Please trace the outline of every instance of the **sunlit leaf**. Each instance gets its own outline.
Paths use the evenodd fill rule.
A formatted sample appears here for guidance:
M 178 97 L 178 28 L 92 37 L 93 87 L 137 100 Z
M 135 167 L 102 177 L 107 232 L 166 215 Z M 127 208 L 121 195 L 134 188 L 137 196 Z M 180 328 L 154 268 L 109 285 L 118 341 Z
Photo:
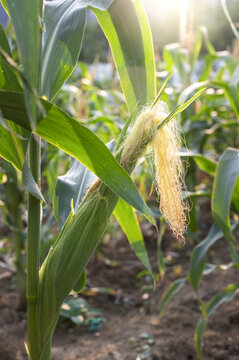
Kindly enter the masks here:
M 131 114 L 137 105 L 138 109 L 147 103 L 154 100 L 155 96 L 155 78 L 154 57 L 151 32 L 141 1 L 139 0 L 115 0 L 107 11 L 93 10 L 109 42 L 119 76 L 121 84 Z

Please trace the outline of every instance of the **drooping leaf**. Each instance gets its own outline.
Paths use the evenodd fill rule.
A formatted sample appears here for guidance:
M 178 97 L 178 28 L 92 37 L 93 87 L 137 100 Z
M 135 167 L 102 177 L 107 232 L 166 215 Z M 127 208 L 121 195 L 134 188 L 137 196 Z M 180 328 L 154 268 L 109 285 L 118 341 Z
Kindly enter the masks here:
M 50 143 L 63 150 L 77 159 L 104 182 L 108 187 L 137 210 L 142 212 L 154 225 L 155 221 L 149 209 L 140 195 L 135 185 L 128 174 L 117 162 L 111 153 L 101 140 L 92 132 L 77 121 L 69 116 L 53 104 L 41 99 L 45 112 L 45 116 L 37 125 L 36 134 L 40 136 Z M 23 96 L 18 93 L 14 93 L 2 90 L 0 93 L 0 108 L 3 114 L 6 118 L 15 122 L 29 129 L 29 125 L 26 120 L 26 110 L 23 101 Z
M 139 109 L 147 103 L 153 101 L 155 97 L 155 71 L 152 38 L 150 28 L 142 5 L 141 0 L 115 0 L 107 11 L 102 11 L 92 8 L 109 42 L 119 76 L 121 84 L 126 100 L 129 109 L 132 114 L 136 106 Z
M 128 239 L 128 240 L 135 252 L 135 253 L 153 277 L 151 267 L 145 246 L 143 236 L 136 216 L 131 206 L 120 198 L 114 210 L 114 215 L 124 232 Z

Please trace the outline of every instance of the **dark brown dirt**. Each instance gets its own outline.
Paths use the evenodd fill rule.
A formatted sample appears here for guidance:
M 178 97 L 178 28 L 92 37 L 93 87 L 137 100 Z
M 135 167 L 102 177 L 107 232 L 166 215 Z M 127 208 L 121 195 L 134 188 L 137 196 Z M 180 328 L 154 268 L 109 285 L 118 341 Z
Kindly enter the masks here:
M 73 332 L 66 328 L 57 328 L 53 339 L 52 360 L 59 360 L 163 360 L 193 360 L 197 358 L 195 353 L 193 336 L 196 325 L 200 315 L 196 297 L 190 286 L 186 284 L 167 307 L 161 321 L 158 320 L 158 310 L 161 296 L 172 281 L 186 275 L 189 264 L 190 244 L 180 246 L 166 234 L 163 246 L 165 256 L 169 259 L 165 279 L 158 282 L 155 293 L 149 293 L 149 299 L 147 303 L 143 299 L 144 292 L 138 285 L 140 280 L 136 278 L 137 272 L 144 270 L 125 240 L 118 241 L 113 248 L 108 245 L 104 245 L 104 251 L 116 261 L 116 266 L 107 265 L 104 258 L 100 255 L 92 259 L 88 267 L 88 286 L 93 287 L 108 287 L 117 291 L 117 296 L 101 295 L 86 297 L 91 307 L 101 310 L 105 321 L 101 329 L 94 333 L 89 333 L 86 328 L 74 328 Z M 2 270 L 0 278 L 0 360 L 22 360 L 26 358 L 23 342 L 26 338 L 26 313 L 17 310 L 18 304 L 18 298 L 16 290 L 11 284 L 11 274 Z M 208 323 L 203 343 L 204 360 L 239 360 L 239 297 L 237 296 L 234 300 L 221 306 L 211 317 Z M 226 271 L 218 270 L 204 277 L 200 289 L 200 294 L 203 300 L 207 301 L 219 291 L 229 284 L 238 282 L 239 274 L 239 269 L 231 269 Z M 227 264 L 230 260 L 225 240 L 220 240 L 213 248 L 209 256 L 210 261 Z M 155 252 L 156 242 L 155 235 L 150 228 L 145 228 L 147 245 L 152 263 L 155 264 Z M 153 340 L 144 339 L 144 333 L 149 334 Z M 131 338 L 134 338 L 137 345 L 133 344 Z

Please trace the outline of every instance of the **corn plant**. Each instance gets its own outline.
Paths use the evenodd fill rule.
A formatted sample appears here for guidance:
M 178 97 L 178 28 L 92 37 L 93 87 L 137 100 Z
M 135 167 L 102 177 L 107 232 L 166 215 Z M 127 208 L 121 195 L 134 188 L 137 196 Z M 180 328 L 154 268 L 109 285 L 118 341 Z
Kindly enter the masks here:
M 140 195 L 130 176 L 139 158 L 144 155 L 148 146 L 155 148 L 156 168 L 159 180 L 166 167 L 160 163 L 164 156 L 161 141 L 165 144 L 168 133 L 175 150 L 174 130 L 166 127 L 173 122 L 172 118 L 187 107 L 201 92 L 179 105 L 170 113 L 165 104 L 158 101 L 167 82 L 162 87 L 158 95 L 155 99 L 155 71 L 151 32 L 140 0 L 56 0 L 52 1 L 32 0 L 2 0 L 14 26 L 21 64 L 17 64 L 12 58 L 11 50 L 4 30 L 0 28 L 1 46 L 1 75 L 0 106 L 2 120 L 11 124 L 6 137 L 1 124 L 1 138 L 0 153 L 2 157 L 11 162 L 22 175 L 22 182 L 28 194 L 27 281 L 27 315 L 28 337 L 26 348 L 29 358 L 33 360 L 46 360 L 51 358 L 51 347 L 52 337 L 63 301 L 73 289 L 78 292 L 85 286 L 85 268 L 105 229 L 108 219 L 113 211 L 126 233 L 136 253 L 151 273 L 151 268 L 144 245 L 142 236 L 133 208 L 142 213 L 155 225 L 154 218 L 145 202 Z M 87 8 L 94 12 L 109 42 L 130 114 L 118 139 L 112 154 L 106 145 L 91 131 L 54 104 L 53 100 L 75 67 L 80 51 L 84 30 Z M 46 202 L 41 192 L 41 174 L 40 167 L 42 139 L 62 150 L 74 158 L 71 170 L 66 177 L 59 179 L 54 196 L 54 211 L 59 222 L 61 230 L 56 240 L 41 264 L 40 257 L 40 242 L 41 210 Z M 181 185 L 176 176 L 180 163 L 177 157 L 176 170 L 170 169 L 173 176 L 171 186 L 176 186 L 179 197 L 177 204 L 178 216 L 174 218 L 173 208 L 169 208 L 165 200 L 161 207 L 174 231 L 180 234 L 185 227 L 184 206 L 180 207 Z M 137 118 L 130 134 L 126 134 L 129 126 Z M 165 194 L 158 181 L 158 188 L 161 198 Z M 139 116 L 139 113 L 146 104 L 150 105 Z
M 198 304 L 201 315 L 194 333 L 195 348 L 199 359 L 203 359 L 202 343 L 208 319 L 217 308 L 225 302 L 233 299 L 239 291 L 239 284 L 230 284 L 205 303 L 200 294 L 200 285 L 202 277 L 216 270 L 225 271 L 233 267 L 239 269 L 239 260 L 238 247 L 233 233 L 238 226 L 239 198 L 239 168 L 238 117 L 239 113 L 238 78 L 238 61 L 234 60 L 229 52 L 217 53 L 210 42 L 205 29 L 203 29 L 207 47 L 209 53 L 205 60 L 204 68 L 198 81 L 182 91 L 178 101 L 201 86 L 210 85 L 209 91 L 205 93 L 199 113 L 195 113 L 195 109 L 188 109 L 181 117 L 181 122 L 186 132 L 186 137 L 190 134 L 197 137 L 190 144 L 195 147 L 190 151 L 181 155 L 193 158 L 197 166 L 207 174 L 213 177 L 213 182 L 211 187 L 205 191 L 194 191 L 189 194 L 196 198 L 200 196 L 207 196 L 211 198 L 211 208 L 213 219 L 213 223 L 205 239 L 195 246 L 190 256 L 190 266 L 186 277 L 178 279 L 171 284 L 161 299 L 159 317 L 163 315 L 166 306 L 175 294 L 188 282 L 194 290 L 198 300 Z M 210 249 L 217 241 L 224 237 L 229 248 L 231 259 L 229 264 L 219 264 L 207 263 L 207 255 Z M 193 54 L 193 65 L 199 54 L 202 39 L 199 31 L 197 42 Z M 233 25 L 226 7 L 226 2 L 222 0 L 222 4 L 227 17 L 230 21 L 234 33 L 238 38 L 238 33 Z M 177 65 L 182 59 L 176 54 L 169 53 L 169 46 L 165 53 L 168 58 L 172 60 L 173 56 L 178 57 Z M 219 59 L 220 65 L 213 74 L 212 67 Z M 184 79 L 193 73 L 192 68 L 189 74 L 180 74 Z M 228 142 L 234 146 L 228 148 Z M 193 187 L 196 185 L 194 179 L 192 183 Z M 220 135 L 222 140 L 220 144 Z M 210 115 L 214 112 L 214 116 Z

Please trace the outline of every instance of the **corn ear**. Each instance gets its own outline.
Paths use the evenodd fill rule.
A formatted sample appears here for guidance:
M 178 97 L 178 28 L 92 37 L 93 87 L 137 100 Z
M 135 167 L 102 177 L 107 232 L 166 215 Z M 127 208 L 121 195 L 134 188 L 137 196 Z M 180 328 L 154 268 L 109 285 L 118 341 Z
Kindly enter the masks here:
M 40 270 L 38 307 L 39 341 L 40 359 L 46 359 L 48 346 L 58 319 L 60 308 L 64 300 L 75 286 L 100 240 L 106 226 L 108 220 L 117 202 L 118 198 L 115 194 L 98 181 L 98 185 L 94 185 L 81 204 L 75 214 L 71 213 L 54 246 L 49 252 Z

